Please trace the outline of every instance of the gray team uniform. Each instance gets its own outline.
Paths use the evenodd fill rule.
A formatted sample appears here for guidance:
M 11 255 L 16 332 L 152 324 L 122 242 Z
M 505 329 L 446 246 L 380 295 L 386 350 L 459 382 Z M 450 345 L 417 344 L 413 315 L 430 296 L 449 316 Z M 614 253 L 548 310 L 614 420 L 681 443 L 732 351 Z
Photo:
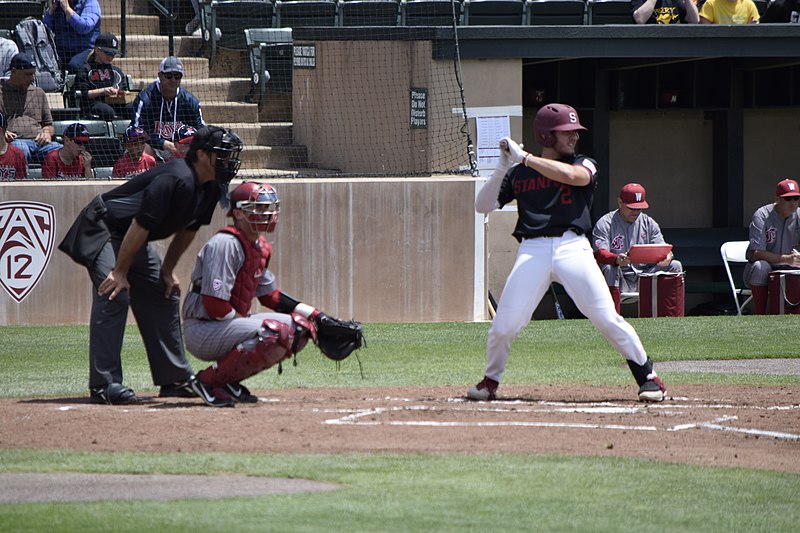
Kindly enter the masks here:
M 209 316 L 203 304 L 202 295 L 212 296 L 229 302 L 237 276 L 245 261 L 245 253 L 237 237 L 229 233 L 220 232 L 214 235 L 202 248 L 198 254 L 191 276 L 192 282 L 191 290 L 187 295 L 183 306 L 184 336 L 187 349 L 195 356 L 206 361 L 214 361 L 228 354 L 235 346 L 250 339 L 254 339 L 263 332 L 261 327 L 264 319 L 269 318 L 292 325 L 291 315 L 274 312 L 268 312 L 224 320 L 215 320 Z M 259 297 L 272 293 L 277 287 L 274 274 L 268 269 L 264 267 L 254 296 Z
M 665 244 L 659 225 L 656 221 L 644 213 L 640 213 L 636 220 L 632 223 L 625 222 L 621 217 L 618 210 L 614 210 L 601 217 L 596 224 L 593 233 L 593 250 L 604 249 L 616 254 L 627 253 L 633 244 Z M 638 291 L 638 279 L 641 274 L 650 274 L 658 272 L 670 272 L 679 273 L 683 271 L 682 264 L 676 260 L 672 260 L 668 267 L 661 267 L 655 264 L 645 265 L 630 265 L 622 267 L 617 265 L 603 264 L 599 265 L 609 287 L 619 287 L 621 292 L 633 292 Z
M 749 229 L 749 243 L 747 257 L 750 258 L 752 251 L 765 251 L 780 254 L 787 254 L 800 243 L 800 208 L 784 220 L 775 209 L 774 204 L 768 204 L 759 208 L 754 214 Z M 743 280 L 747 287 L 754 285 L 767 286 L 769 279 L 769 273 L 775 268 L 765 259 L 747 263 L 743 275 Z M 779 268 L 783 270 L 794 270 L 797 268 L 782 264 Z

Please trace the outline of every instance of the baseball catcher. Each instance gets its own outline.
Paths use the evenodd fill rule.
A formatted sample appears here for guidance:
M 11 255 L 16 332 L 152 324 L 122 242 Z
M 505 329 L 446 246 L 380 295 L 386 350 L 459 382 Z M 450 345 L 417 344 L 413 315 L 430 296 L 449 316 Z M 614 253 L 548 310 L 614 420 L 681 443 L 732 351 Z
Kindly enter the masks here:
M 198 380 L 213 390 L 214 397 L 225 399 L 231 406 L 238 402 L 255 402 L 259 400 L 240 382 L 295 355 L 305 347 L 309 340 L 317 344 L 326 356 L 336 361 L 342 361 L 363 344 L 363 329 L 358 322 L 339 320 L 291 297 L 278 288 L 274 274 L 267 268 L 273 250 L 263 234 L 274 232 L 279 219 L 280 203 L 277 193 L 269 184 L 245 181 L 231 192 L 228 214 L 234 221 L 212 237 L 199 251 L 192 274 L 191 291 L 184 300 L 183 315 L 186 348 L 196 357 L 214 363 L 197 374 Z M 251 305 L 254 298 L 274 312 L 250 314 Z

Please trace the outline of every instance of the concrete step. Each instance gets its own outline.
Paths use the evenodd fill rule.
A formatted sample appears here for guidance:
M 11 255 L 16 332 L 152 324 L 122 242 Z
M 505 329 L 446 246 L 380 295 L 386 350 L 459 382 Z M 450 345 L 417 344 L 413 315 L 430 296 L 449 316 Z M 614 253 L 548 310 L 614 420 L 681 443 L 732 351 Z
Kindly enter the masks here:
M 126 58 L 141 58 L 166 57 L 169 53 L 169 37 L 158 35 L 142 35 L 129 33 L 126 39 Z M 185 57 L 198 57 L 203 43 L 202 39 L 198 37 L 183 36 L 182 33 L 175 36 L 174 43 L 174 48 L 175 54 L 182 59 Z
M 206 102 L 200 99 L 204 121 L 208 124 L 213 124 L 234 122 L 251 123 L 259 123 L 257 105 L 237 102 L 211 101 Z
M 235 132 L 243 141 L 247 147 L 259 145 L 268 146 L 287 146 L 292 144 L 292 124 L 283 122 L 279 123 L 258 123 L 254 124 L 237 122 L 233 123 L 229 123 L 222 122 L 215 125 L 228 128 Z
M 306 166 L 307 158 L 307 148 L 304 146 L 247 146 L 242 152 L 240 158 L 242 162 L 242 168 L 248 170 L 252 170 L 301 168 Z
M 155 35 L 159 34 L 159 17 L 155 16 L 141 15 L 133 15 L 129 14 L 126 18 L 126 32 L 128 36 L 136 34 L 147 35 Z M 121 34 L 121 14 L 111 14 L 107 15 L 103 13 L 101 26 L 102 31 L 114 33 L 118 38 Z
M 113 62 L 127 74 L 131 75 L 134 80 L 149 80 L 148 83 L 156 79 L 163 56 L 155 55 L 146 58 L 128 57 L 117 59 Z M 184 67 L 184 79 L 188 78 L 193 79 L 206 79 L 209 77 L 208 62 L 206 58 L 186 57 L 180 57 Z
M 121 4 L 120 0 L 99 0 L 99 2 L 104 22 L 106 17 L 112 15 L 117 15 L 121 14 Z M 130 14 L 140 14 L 144 15 L 149 13 L 148 0 L 127 0 L 126 5 L 127 12 Z
M 222 99 L 232 102 L 246 102 L 246 98 L 250 93 L 252 86 L 250 79 L 238 78 L 216 78 L 194 79 L 185 78 L 182 82 L 182 86 L 191 92 L 202 101 L 214 99 L 218 101 Z

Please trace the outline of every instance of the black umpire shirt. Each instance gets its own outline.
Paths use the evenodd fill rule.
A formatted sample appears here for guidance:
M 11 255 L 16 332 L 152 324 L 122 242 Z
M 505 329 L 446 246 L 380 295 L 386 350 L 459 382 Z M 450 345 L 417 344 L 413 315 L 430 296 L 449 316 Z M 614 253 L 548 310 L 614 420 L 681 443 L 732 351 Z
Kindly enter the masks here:
M 106 221 L 113 234 L 120 235 L 126 233 L 134 217 L 140 226 L 149 231 L 148 241 L 160 240 L 170 236 L 183 229 L 197 231 L 201 225 L 208 225 L 213 217 L 214 209 L 221 196 L 221 190 L 216 180 L 200 184 L 193 168 L 183 159 L 176 159 L 165 164 L 135 176 L 125 183 L 101 195 L 108 209 Z

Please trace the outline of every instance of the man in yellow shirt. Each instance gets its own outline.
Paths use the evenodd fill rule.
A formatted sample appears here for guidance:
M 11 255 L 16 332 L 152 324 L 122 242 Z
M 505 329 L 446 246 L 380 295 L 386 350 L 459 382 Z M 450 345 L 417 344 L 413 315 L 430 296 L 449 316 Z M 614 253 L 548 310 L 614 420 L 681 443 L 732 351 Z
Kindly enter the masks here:
M 757 8 L 752 0 L 706 0 L 700 12 L 700 24 L 745 24 L 758 23 L 760 18 Z

